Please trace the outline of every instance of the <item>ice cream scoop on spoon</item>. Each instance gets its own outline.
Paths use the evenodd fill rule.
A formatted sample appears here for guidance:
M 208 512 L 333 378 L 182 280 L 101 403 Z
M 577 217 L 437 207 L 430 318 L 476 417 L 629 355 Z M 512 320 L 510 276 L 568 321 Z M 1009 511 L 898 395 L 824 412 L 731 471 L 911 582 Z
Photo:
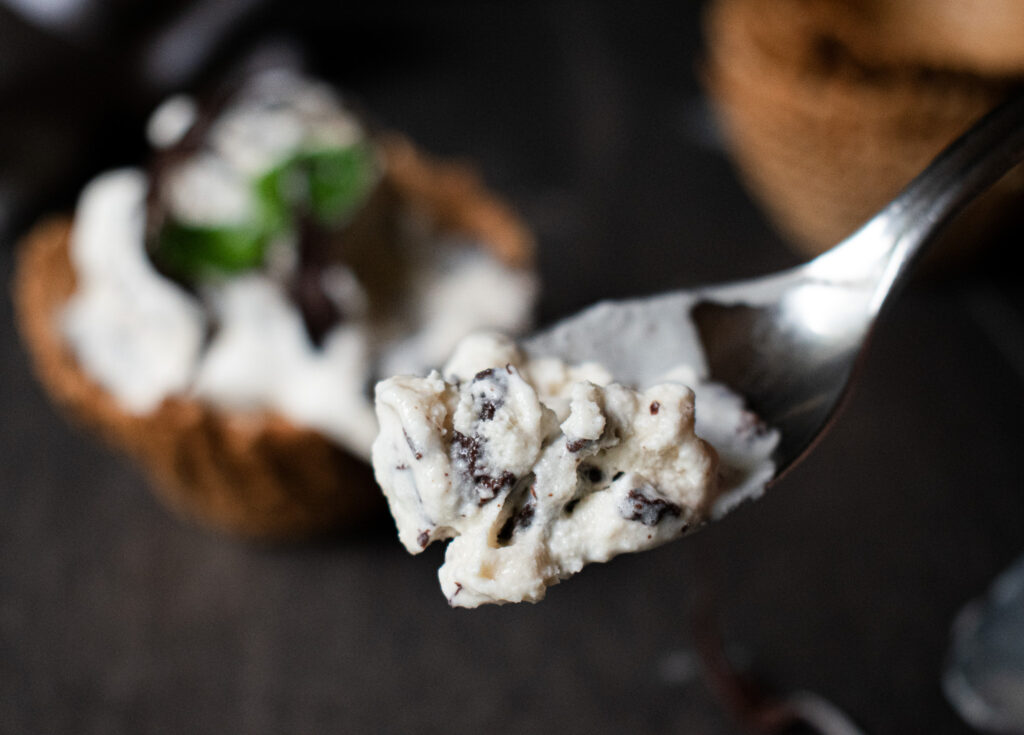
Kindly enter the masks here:
M 403 544 L 414 554 L 436 541 L 451 539 L 439 575 L 443 592 L 453 606 L 540 600 L 549 586 L 579 571 L 585 564 L 660 545 L 730 511 L 742 499 L 754 497 L 801 458 L 834 417 L 877 318 L 924 249 L 960 209 L 1024 158 L 1024 95 L 995 110 L 959 139 L 863 228 L 825 254 L 798 268 L 748 281 L 702 287 L 634 300 L 600 303 L 518 344 L 493 334 L 466 337 L 443 370 L 426 377 L 396 376 L 376 385 L 376 408 L 381 430 L 372 450 L 375 474 L 385 492 Z
M 529 354 L 557 355 L 570 363 L 597 359 L 621 381 L 643 385 L 676 363 L 702 355 L 707 376 L 739 393 L 762 420 L 781 434 L 772 456 L 776 480 L 808 451 L 836 414 L 877 318 L 895 295 L 920 255 L 959 211 L 1024 159 L 1024 95 L 1017 95 L 980 120 L 934 160 L 896 198 L 847 239 L 805 265 L 755 279 L 678 291 L 650 298 L 598 304 L 525 341 Z

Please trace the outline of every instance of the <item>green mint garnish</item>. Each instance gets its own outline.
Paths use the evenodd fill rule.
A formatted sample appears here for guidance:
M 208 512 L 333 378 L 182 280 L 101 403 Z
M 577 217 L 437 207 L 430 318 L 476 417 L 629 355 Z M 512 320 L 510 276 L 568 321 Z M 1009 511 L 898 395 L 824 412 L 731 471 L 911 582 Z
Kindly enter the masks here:
M 311 208 L 315 216 L 325 225 L 337 225 L 346 222 L 364 202 L 376 183 L 377 174 L 373 151 L 366 145 L 357 144 L 346 148 L 325 150 L 301 156 L 301 166 L 309 171 L 309 192 Z
M 331 148 L 299 152 L 262 176 L 255 182 L 255 193 L 264 220 L 269 227 L 285 226 L 296 214 L 311 213 L 323 226 L 336 227 L 343 225 L 363 203 L 377 181 L 377 171 L 372 149 L 366 144 L 356 144 L 342 148 Z
M 234 273 L 257 267 L 262 264 L 268 239 L 267 234 L 258 228 L 239 226 L 214 227 L 189 225 L 178 222 L 169 222 L 161 230 L 158 236 L 154 258 L 161 269 L 188 282 L 195 282 L 215 275 Z
M 191 282 L 219 274 L 228 274 L 262 266 L 268 242 L 294 231 L 301 217 L 311 216 L 325 228 L 339 228 L 347 223 L 373 190 L 379 175 L 373 150 L 366 142 L 348 146 L 298 152 L 253 181 L 253 195 L 256 205 L 253 221 L 242 225 L 200 226 L 170 220 L 158 235 L 154 257 L 164 271 Z

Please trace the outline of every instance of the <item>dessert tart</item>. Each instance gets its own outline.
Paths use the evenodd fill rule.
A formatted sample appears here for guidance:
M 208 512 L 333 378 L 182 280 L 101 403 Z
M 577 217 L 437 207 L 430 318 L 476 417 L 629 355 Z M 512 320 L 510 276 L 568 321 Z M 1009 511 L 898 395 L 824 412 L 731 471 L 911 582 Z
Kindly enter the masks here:
M 707 54 L 704 76 L 729 147 L 744 180 L 786 237 L 807 255 L 820 253 L 847 236 L 890 200 L 954 138 L 1024 81 L 1024 47 L 1018 42 L 1024 30 L 1024 7 L 1021 3 L 947 0 L 714 0 L 706 16 Z M 973 217 L 943 242 L 945 256 L 984 239 L 984 229 L 996 223 L 1009 198 L 1019 197 L 1023 188 L 1019 172 L 1007 179 L 974 209 Z
M 104 172 L 85 187 L 73 217 L 57 217 L 36 225 L 21 244 L 13 288 L 18 324 L 39 378 L 53 399 L 80 422 L 141 462 L 164 500 L 181 514 L 217 528 L 252 537 L 291 537 L 357 522 L 384 507 L 367 463 L 377 427 L 370 390 L 378 376 L 422 372 L 443 362 L 462 335 L 479 328 L 522 330 L 528 323 L 537 284 L 530 268 L 533 238 L 513 212 L 485 189 L 471 168 L 425 156 L 401 135 L 370 132 L 329 86 L 283 69 L 263 72 L 199 102 L 187 97 L 172 97 L 153 114 L 148 133 L 155 150 L 148 168 Z

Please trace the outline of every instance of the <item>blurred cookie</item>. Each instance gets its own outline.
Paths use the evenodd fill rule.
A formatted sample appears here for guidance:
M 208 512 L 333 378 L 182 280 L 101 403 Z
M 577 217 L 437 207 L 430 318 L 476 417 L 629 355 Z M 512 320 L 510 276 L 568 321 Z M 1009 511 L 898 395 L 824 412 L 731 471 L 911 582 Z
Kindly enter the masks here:
M 927 2 L 923 0 L 714 0 L 706 15 L 707 52 L 705 78 L 730 150 L 744 180 L 786 237 L 805 254 L 816 254 L 839 242 L 890 200 L 952 140 L 1024 80 L 1024 5 L 1014 2 Z M 1021 194 L 1020 174 L 1009 177 L 973 208 L 969 222 L 960 222 L 944 239 L 945 250 L 969 250 L 1006 210 L 1005 199 Z

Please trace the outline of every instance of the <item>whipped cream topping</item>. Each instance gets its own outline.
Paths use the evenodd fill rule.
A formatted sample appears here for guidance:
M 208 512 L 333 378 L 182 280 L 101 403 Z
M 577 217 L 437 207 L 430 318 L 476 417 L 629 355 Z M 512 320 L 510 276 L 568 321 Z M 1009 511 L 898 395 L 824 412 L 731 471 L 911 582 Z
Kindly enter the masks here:
M 141 170 L 127 169 L 102 174 L 87 185 L 80 196 L 71 237 L 70 254 L 78 285 L 62 312 L 61 325 L 63 334 L 83 369 L 114 395 L 124 409 L 132 413 L 149 413 L 167 396 L 185 393 L 191 384 L 206 328 L 206 319 L 201 305 L 182 288 L 158 274 L 144 251 L 146 176 Z
M 398 243 L 383 255 L 395 261 L 384 265 L 402 273 L 400 302 L 385 310 L 368 308 L 373 292 L 346 263 L 329 264 L 320 275 L 323 289 L 345 316 L 315 345 L 276 273 L 294 266 L 294 242 L 273 242 L 264 268 L 201 282 L 193 293 L 158 273 L 146 252 L 146 198 L 151 183 L 143 170 L 126 169 L 101 174 L 83 190 L 75 214 L 70 250 L 79 285 L 60 316 L 61 331 L 83 369 L 131 413 L 150 413 L 170 396 L 193 397 L 235 412 L 276 412 L 302 426 L 317 429 L 360 457 L 368 458 L 377 427 L 369 391 L 375 378 L 393 371 L 422 372 L 443 362 L 461 336 L 477 328 L 520 331 L 528 324 L 537 286 L 532 273 L 506 266 L 475 243 L 453 236 L 436 236 L 410 212 L 397 211 Z M 362 138 L 362 129 L 327 86 L 276 71 L 262 76 L 214 121 L 208 133 L 209 145 L 170 172 L 166 190 L 170 212 L 181 221 L 203 226 L 245 222 L 254 208 L 251 180 L 297 150 L 347 144 Z M 151 127 L 156 147 L 177 143 L 196 120 L 195 107 L 175 97 L 156 113 Z

